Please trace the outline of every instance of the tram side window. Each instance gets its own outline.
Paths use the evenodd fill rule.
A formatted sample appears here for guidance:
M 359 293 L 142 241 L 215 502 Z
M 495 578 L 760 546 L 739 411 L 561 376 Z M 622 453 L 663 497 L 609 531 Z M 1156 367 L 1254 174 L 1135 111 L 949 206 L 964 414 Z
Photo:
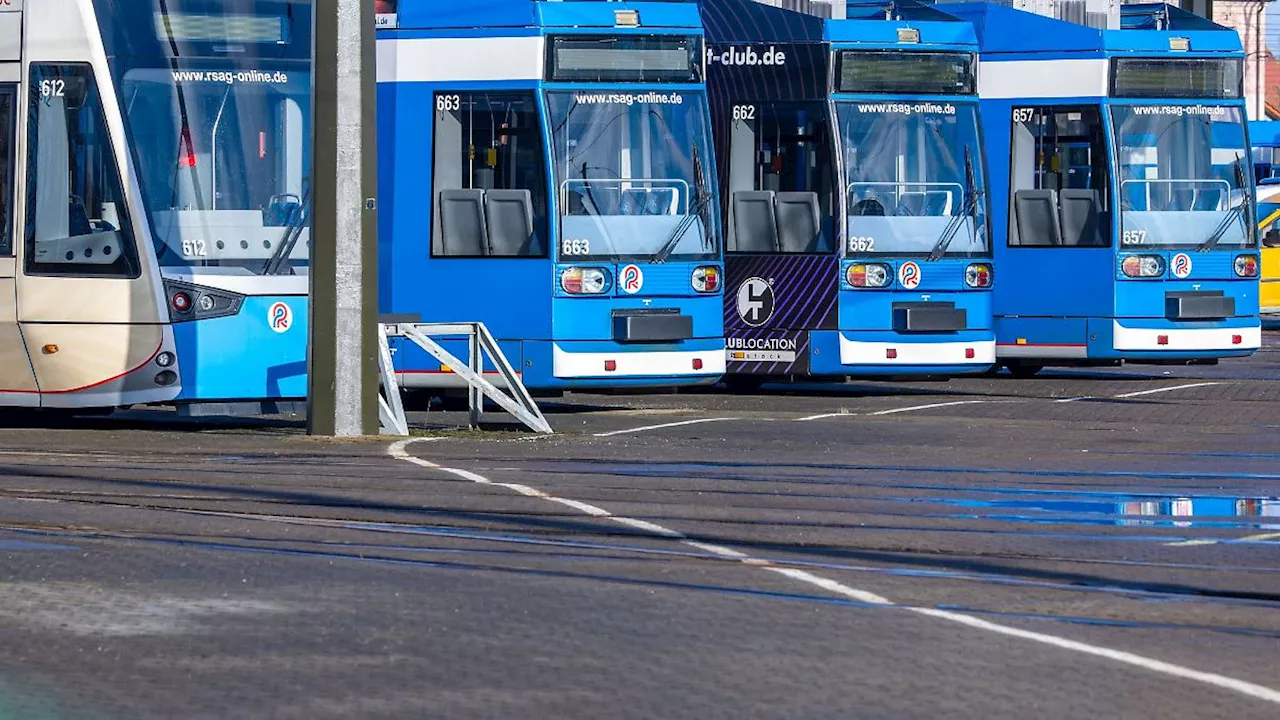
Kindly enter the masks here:
M 502 93 L 466 92 L 435 94 L 433 181 L 432 255 L 451 257 L 548 257 L 546 166 L 536 98 L 533 92 Z
M 16 92 L 12 86 L 0 87 L 0 257 L 13 256 L 12 223 L 14 156 L 14 109 Z
M 1035 107 L 1013 109 L 1012 145 L 1010 179 L 1009 245 L 1025 247 L 1107 247 L 1111 246 L 1109 213 L 1107 152 L 1099 107 Z
M 730 200 L 727 252 L 746 253 L 832 254 L 835 250 L 836 224 L 834 165 L 827 109 L 822 103 L 758 103 L 732 106 L 728 192 Z
M 26 266 L 28 273 L 73 276 L 136 277 L 140 274 L 137 253 L 118 168 L 104 118 L 102 101 L 89 65 L 32 65 L 29 101 L 26 256 Z

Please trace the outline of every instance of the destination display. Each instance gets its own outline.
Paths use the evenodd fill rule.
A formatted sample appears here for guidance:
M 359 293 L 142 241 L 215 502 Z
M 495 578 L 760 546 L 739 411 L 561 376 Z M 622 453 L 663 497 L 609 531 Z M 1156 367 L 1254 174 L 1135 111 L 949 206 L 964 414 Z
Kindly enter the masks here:
M 1118 58 L 1112 60 L 1112 96 L 1135 98 L 1175 98 L 1235 99 L 1243 97 L 1243 61 L 1238 58 Z
M 230 42 L 286 44 L 290 42 L 289 25 L 283 16 L 275 16 L 232 14 L 192 14 L 169 12 L 155 13 L 156 31 L 160 39 L 184 42 Z
M 837 92 L 930 94 L 937 95 L 967 95 L 976 93 L 975 56 L 971 53 L 931 52 L 862 51 L 842 50 L 837 53 Z
M 689 36 L 579 36 L 549 38 L 547 80 L 563 82 L 663 82 L 686 83 L 700 82 L 702 78 L 702 44 L 700 38 Z

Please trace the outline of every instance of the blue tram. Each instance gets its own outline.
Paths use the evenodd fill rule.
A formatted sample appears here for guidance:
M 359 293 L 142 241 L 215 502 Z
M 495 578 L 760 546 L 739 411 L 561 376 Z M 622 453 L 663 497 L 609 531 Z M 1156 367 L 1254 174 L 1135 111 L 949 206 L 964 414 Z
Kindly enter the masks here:
M 380 217 L 380 305 L 383 312 L 435 322 L 483 320 L 530 389 L 711 383 L 725 370 L 721 304 L 723 275 L 721 225 L 704 74 L 704 42 L 697 7 L 693 3 L 505 0 L 471 3 L 401 0 L 394 16 L 380 16 L 377 39 Z M 405 388 L 433 388 L 459 385 L 458 378 L 416 346 L 397 347 L 395 366 Z

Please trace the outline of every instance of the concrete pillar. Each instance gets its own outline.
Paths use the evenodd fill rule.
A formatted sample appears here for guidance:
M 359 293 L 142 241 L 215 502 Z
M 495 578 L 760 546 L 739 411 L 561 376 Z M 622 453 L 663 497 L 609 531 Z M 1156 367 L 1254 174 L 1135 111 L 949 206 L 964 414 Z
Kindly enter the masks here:
M 376 162 L 374 3 L 364 0 L 315 0 L 313 7 L 313 107 L 312 216 L 308 433 L 345 437 L 378 434 Z

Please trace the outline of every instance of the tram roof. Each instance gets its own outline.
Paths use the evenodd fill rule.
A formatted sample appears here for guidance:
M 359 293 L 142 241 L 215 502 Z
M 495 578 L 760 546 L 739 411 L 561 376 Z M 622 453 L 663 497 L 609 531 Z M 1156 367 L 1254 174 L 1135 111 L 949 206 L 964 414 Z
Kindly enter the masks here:
M 399 0 L 397 11 L 399 29 L 457 29 L 478 30 L 506 28 L 568 28 L 585 29 L 702 28 L 695 0 L 644 0 L 640 1 L 590 0 L 463 0 L 459 2 L 444 2 L 440 0 Z M 620 24 L 620 13 L 634 11 L 640 22 L 638 27 Z
M 713 42 L 743 43 L 758 42 L 799 43 L 810 42 L 863 43 L 880 47 L 893 46 L 908 49 L 917 43 L 900 42 L 899 29 L 917 29 L 919 45 L 977 45 L 977 38 L 970 23 L 938 8 L 915 0 L 852 0 L 847 3 L 845 19 L 826 18 L 812 13 L 764 5 L 754 0 L 699 0 L 708 37 Z M 806 0 L 796 3 L 803 11 L 807 5 Z
M 1117 29 L 1099 29 L 1011 8 L 991 2 L 966 2 L 946 5 L 948 11 L 972 23 L 983 54 L 1003 53 L 1024 55 L 1067 54 L 1097 57 L 1123 53 L 1171 53 L 1171 41 L 1186 39 L 1191 53 L 1243 53 L 1240 37 L 1236 31 L 1174 6 L 1162 3 L 1146 3 L 1121 6 L 1121 27 Z

